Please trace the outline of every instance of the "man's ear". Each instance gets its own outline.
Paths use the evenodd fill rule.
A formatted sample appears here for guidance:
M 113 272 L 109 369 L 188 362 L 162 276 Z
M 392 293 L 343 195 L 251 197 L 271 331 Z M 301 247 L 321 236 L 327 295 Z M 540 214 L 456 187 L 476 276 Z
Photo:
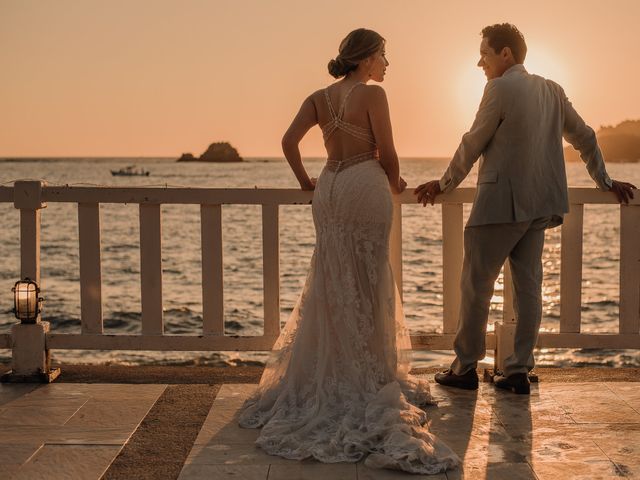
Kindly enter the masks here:
M 510 47 L 507 46 L 503 48 L 500 54 L 502 58 L 506 60 L 509 59 L 514 59 L 514 57 Z

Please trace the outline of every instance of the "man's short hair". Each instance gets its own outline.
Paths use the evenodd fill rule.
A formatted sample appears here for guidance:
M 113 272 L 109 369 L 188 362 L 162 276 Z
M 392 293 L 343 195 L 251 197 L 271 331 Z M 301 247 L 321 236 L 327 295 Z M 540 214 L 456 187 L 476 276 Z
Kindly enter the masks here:
M 523 35 L 514 25 L 507 23 L 503 23 L 484 27 L 481 33 L 483 37 L 488 39 L 488 44 L 496 53 L 500 53 L 505 47 L 509 47 L 517 64 L 523 64 L 527 51 L 526 43 Z

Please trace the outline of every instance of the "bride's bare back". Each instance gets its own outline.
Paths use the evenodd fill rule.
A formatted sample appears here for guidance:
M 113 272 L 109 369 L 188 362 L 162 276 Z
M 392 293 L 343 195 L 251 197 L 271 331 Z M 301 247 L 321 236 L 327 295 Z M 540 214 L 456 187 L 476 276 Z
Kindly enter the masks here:
M 306 99 L 283 138 L 282 144 L 285 155 L 303 189 L 313 189 L 313 185 L 302 164 L 298 145 L 301 140 L 312 127 L 319 125 L 324 129 L 342 112 L 342 120 L 357 129 L 370 134 L 370 139 L 351 134 L 339 128 L 330 135 L 325 135 L 325 144 L 329 159 L 342 160 L 377 148 L 379 161 L 387 174 L 392 191 L 399 194 L 404 188 L 404 182 L 400 179 L 397 154 L 394 145 L 386 93 L 382 87 L 375 85 L 367 85 L 362 81 L 346 79 L 335 83 L 326 89 L 316 91 Z M 335 116 L 330 112 L 333 107 Z
M 350 84 L 340 82 L 317 92 L 313 96 L 313 101 L 317 112 L 318 122 L 323 131 L 325 146 L 329 159 L 342 160 L 375 150 L 377 145 L 369 117 L 369 108 L 371 101 L 371 92 L 367 90 L 367 86 L 358 82 Z

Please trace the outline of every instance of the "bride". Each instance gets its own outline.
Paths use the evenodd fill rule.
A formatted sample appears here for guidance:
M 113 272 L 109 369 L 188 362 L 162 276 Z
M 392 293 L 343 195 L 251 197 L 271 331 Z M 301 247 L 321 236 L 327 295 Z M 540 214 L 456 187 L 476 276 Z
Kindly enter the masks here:
M 356 462 L 364 458 L 367 466 L 405 470 L 409 472 L 434 474 L 456 466 L 459 461 L 455 453 L 428 431 L 426 413 L 418 407 L 433 403 L 427 382 L 408 375 L 410 343 L 404 324 L 402 308 L 389 261 L 389 237 L 392 220 L 392 194 L 401 193 L 407 185 L 400 176 L 385 92 L 380 86 L 366 85 L 368 81 L 382 82 L 388 65 L 385 55 L 385 40 L 375 31 L 357 28 L 340 43 L 338 56 L 328 64 L 329 73 L 340 81 L 310 95 L 303 103 L 282 141 L 284 153 L 303 190 L 314 190 L 312 209 L 316 235 L 316 244 L 305 286 L 295 308 L 274 347 L 273 357 L 268 362 L 256 393 L 245 403 L 238 422 L 244 428 L 263 428 L 256 442 L 266 453 L 299 460 L 312 457 L 322 462 Z M 298 145 L 305 134 L 315 125 L 321 126 L 329 159 L 317 181 L 309 177 L 303 165 Z

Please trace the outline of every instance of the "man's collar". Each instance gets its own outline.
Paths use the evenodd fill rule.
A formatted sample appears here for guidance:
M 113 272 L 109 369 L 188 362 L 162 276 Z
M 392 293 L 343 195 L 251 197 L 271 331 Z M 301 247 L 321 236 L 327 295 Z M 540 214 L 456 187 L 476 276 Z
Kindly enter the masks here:
M 523 64 L 515 64 L 507 69 L 503 74 L 502 76 L 505 76 L 514 73 L 527 73 L 527 71 L 524 66 Z

